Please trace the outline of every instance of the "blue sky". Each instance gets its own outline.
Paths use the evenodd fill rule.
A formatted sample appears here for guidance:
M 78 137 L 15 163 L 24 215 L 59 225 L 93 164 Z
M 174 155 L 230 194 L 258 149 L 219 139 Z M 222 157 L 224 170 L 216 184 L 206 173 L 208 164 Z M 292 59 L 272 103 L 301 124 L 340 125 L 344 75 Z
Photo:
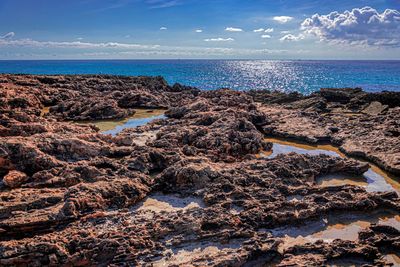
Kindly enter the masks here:
M 400 59 L 400 0 L 362 0 L 350 1 L 338 0 L 334 1 L 300 0 L 233 0 L 229 1 L 215 0 L 82 0 L 59 1 L 50 0 L 0 0 L 0 59 L 136 59 L 201 58 L 286 59 Z

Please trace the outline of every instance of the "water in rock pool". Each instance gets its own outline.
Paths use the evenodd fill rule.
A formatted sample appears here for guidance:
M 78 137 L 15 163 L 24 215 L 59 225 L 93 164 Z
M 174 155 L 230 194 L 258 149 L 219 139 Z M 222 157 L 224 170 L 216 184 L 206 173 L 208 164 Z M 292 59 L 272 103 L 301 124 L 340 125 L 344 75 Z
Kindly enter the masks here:
M 190 242 L 177 247 L 173 246 L 172 241 L 167 238 L 166 243 L 170 248 L 162 252 L 163 255 L 157 258 L 153 259 L 152 266 L 168 266 L 171 264 L 178 264 L 185 265 L 190 263 L 194 258 L 206 255 L 217 255 L 224 251 L 229 251 L 240 247 L 240 243 L 234 243 L 222 245 L 223 244 L 208 241 L 192 243 Z M 132 208 L 135 218 L 145 217 L 150 218 L 158 213 L 172 213 L 183 212 L 191 209 L 204 208 L 205 204 L 201 198 L 192 196 L 186 197 L 182 197 L 178 195 L 172 194 L 153 193 Z
M 157 267 L 170 266 L 193 266 L 190 264 L 198 258 L 208 256 L 208 257 L 217 256 L 230 253 L 236 253 L 236 251 L 241 245 L 241 241 L 231 243 L 227 244 L 223 244 L 211 242 L 207 242 L 186 244 L 186 245 L 177 249 L 170 249 L 164 252 L 166 255 L 157 260 L 153 261 L 151 266 Z
M 136 113 L 133 115 L 124 119 L 112 120 L 87 121 L 83 122 L 79 122 L 79 124 L 92 124 L 98 127 L 101 133 L 115 135 L 128 128 L 132 128 L 144 125 L 156 119 L 161 119 L 165 118 L 164 114 L 166 109 L 135 109 Z
M 365 187 L 367 191 L 374 192 L 391 191 L 395 191 L 400 195 L 400 182 L 396 177 L 390 174 L 373 164 L 369 163 L 371 168 L 361 176 L 355 176 L 339 174 L 331 174 L 316 178 L 316 183 L 322 186 L 335 186 L 347 184 L 361 186 Z M 261 156 L 269 158 L 273 158 L 280 154 L 285 154 L 293 152 L 300 154 L 318 155 L 321 154 L 338 157 L 347 157 L 339 149 L 331 145 L 312 145 L 269 137 L 264 140 L 273 143 L 272 151 L 267 151 L 262 153 Z
M 201 198 L 195 197 L 185 197 L 185 198 L 175 195 L 168 195 L 159 193 L 155 193 L 150 195 L 133 208 L 134 211 L 153 212 L 174 212 L 182 210 L 185 210 L 193 208 L 201 208 L 206 207 Z
M 369 185 L 367 178 L 363 176 L 357 176 L 341 174 L 328 174 L 330 175 L 325 175 L 321 177 L 317 177 L 316 181 L 318 185 L 323 186 L 321 187 L 334 186 L 339 186 L 344 184 L 360 186 L 364 187 L 368 187 Z
M 292 227 L 283 227 L 269 230 L 274 236 L 283 238 L 284 243 L 281 245 L 280 250 L 282 251 L 287 248 L 297 245 L 308 243 L 313 243 L 318 240 L 322 240 L 326 242 L 331 242 L 336 239 L 338 239 L 354 241 L 358 239 L 358 233 L 362 230 L 368 228 L 371 224 L 388 225 L 400 230 L 400 216 L 388 211 L 380 211 L 369 214 L 356 213 L 350 214 L 346 214 L 330 215 L 323 219 L 300 226 Z
M 397 267 L 395 266 L 400 266 L 400 256 L 399 256 L 395 254 L 388 254 L 384 256 L 385 261 L 386 261 L 393 264 L 392 266 Z

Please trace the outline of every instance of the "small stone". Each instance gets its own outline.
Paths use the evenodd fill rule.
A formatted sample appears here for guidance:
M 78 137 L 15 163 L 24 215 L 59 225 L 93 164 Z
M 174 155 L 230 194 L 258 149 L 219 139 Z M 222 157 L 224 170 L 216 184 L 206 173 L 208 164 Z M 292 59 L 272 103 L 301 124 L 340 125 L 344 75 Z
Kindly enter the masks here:
M 340 129 L 337 127 L 331 126 L 333 127 L 329 127 L 329 129 L 332 133 L 336 133 L 339 132 Z
M 13 170 L 12 169 L 3 179 L 3 181 L 5 185 L 11 188 L 16 188 L 21 186 L 22 184 L 28 180 L 28 176 L 24 173 L 19 171 Z

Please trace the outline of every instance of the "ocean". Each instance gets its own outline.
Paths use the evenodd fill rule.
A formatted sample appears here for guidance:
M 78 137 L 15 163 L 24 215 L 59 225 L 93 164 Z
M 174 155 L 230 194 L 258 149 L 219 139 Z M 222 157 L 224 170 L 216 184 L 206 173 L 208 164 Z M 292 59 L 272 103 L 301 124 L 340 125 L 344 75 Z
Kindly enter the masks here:
M 109 74 L 134 76 L 138 75 L 153 76 L 162 76 L 171 84 L 177 82 L 207 90 L 222 88 L 230 88 L 238 90 L 260 89 L 277 90 L 286 92 L 295 91 L 308 94 L 321 88 L 332 87 L 359 87 L 372 92 L 388 90 L 395 91 L 400 91 L 400 61 L 306 61 L 302 60 L 290 61 L 250 60 L 28 60 L 24 61 L 0 61 L 0 73 L 49 74 Z

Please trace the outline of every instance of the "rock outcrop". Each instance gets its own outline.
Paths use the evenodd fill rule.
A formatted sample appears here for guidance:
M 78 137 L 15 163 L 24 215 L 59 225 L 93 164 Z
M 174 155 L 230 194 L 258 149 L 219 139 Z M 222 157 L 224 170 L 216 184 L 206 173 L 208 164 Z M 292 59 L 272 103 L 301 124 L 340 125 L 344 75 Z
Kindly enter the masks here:
M 373 94 L 347 89 L 340 90 L 326 89 L 309 96 L 261 91 L 238 92 L 227 89 L 204 91 L 176 84 L 170 87 L 162 78 L 103 76 L 60 76 L 0 75 L 0 266 L 245 266 L 320 266 L 354 258 L 365 264 L 380 266 L 387 264 L 382 255 L 399 249 L 399 229 L 374 223 L 361 231 L 357 240 L 319 241 L 295 245 L 285 244 L 285 239 L 275 234 L 275 229 L 291 226 L 300 227 L 336 214 L 368 213 L 383 210 L 399 215 L 400 199 L 396 192 L 367 192 L 363 187 L 348 185 L 323 187 L 317 184 L 317 177 L 332 174 L 362 175 L 370 166 L 356 160 L 320 155 L 283 154 L 273 158 L 260 157 L 260 152 L 271 150 L 272 144 L 264 140 L 265 134 L 299 139 L 310 142 L 331 142 L 340 146 L 346 154 L 364 157 L 396 173 L 399 169 L 399 109 L 398 94 L 386 92 Z M 152 122 L 144 126 L 125 130 L 115 136 L 101 134 L 95 126 L 77 124 L 71 121 L 123 118 L 132 115 L 135 108 L 168 108 L 165 119 Z
M 364 158 L 395 174 L 400 175 L 400 148 L 399 144 L 400 130 L 400 104 L 399 99 L 400 93 L 396 92 L 366 93 L 360 89 L 324 89 L 308 96 L 304 96 L 297 93 L 292 98 L 284 98 L 281 93 L 262 91 L 253 91 L 249 93 L 257 101 L 264 104 L 260 109 L 269 119 L 269 124 L 264 127 L 264 132 L 269 135 L 290 138 L 313 143 L 329 143 L 339 146 L 342 151 L 348 155 Z

